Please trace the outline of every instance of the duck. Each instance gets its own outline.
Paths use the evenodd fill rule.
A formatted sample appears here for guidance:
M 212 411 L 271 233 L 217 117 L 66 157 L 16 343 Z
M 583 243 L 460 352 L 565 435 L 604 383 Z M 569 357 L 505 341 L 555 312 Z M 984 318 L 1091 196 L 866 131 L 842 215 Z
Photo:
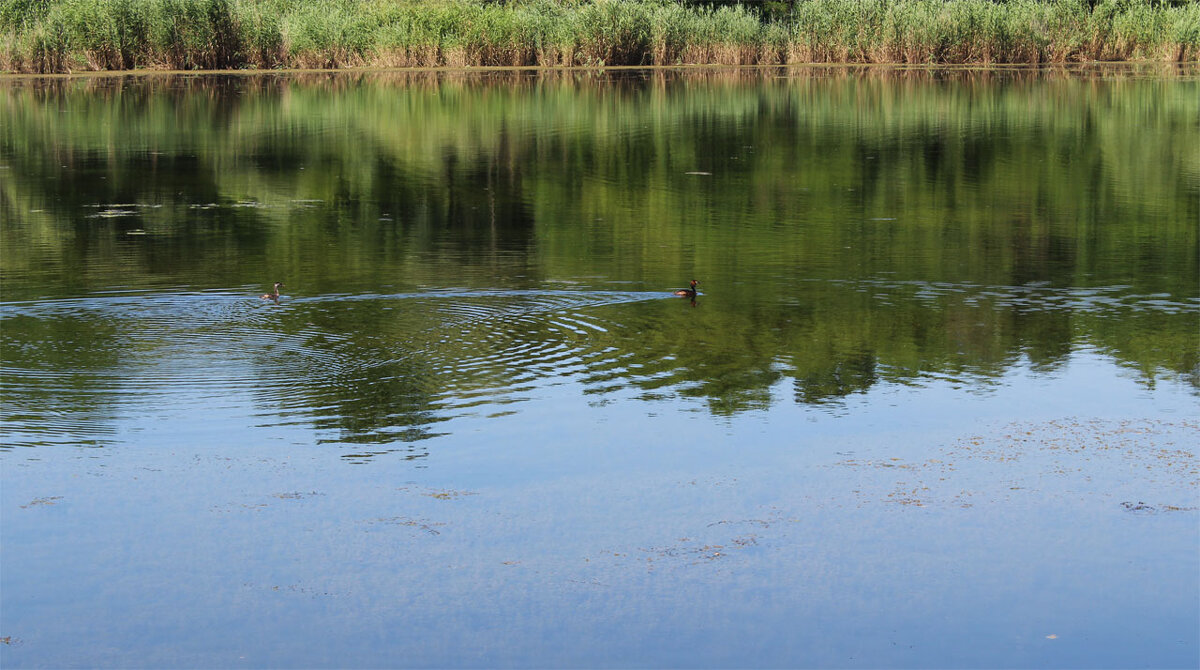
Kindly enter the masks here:
M 280 288 L 284 286 L 283 282 L 275 282 L 273 286 L 273 292 L 260 295 L 260 299 L 278 301 L 280 297 Z
M 690 283 L 690 287 L 686 289 L 680 289 L 673 291 L 673 296 L 694 298 L 697 294 L 697 290 L 696 287 L 700 281 L 693 279 Z

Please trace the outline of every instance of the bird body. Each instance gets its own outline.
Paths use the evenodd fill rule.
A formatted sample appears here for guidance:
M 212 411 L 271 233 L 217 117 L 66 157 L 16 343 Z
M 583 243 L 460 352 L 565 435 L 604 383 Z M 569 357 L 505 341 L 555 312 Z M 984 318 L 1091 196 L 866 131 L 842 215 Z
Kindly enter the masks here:
M 280 288 L 285 285 L 281 282 L 275 282 L 273 286 L 273 291 L 270 293 L 262 294 L 259 299 L 267 300 L 271 300 L 278 302 L 280 295 Z
M 678 289 L 673 292 L 673 296 L 684 297 L 688 297 L 693 298 L 697 295 L 697 291 L 696 287 L 699 282 L 693 278 L 690 283 L 690 287 L 686 289 Z

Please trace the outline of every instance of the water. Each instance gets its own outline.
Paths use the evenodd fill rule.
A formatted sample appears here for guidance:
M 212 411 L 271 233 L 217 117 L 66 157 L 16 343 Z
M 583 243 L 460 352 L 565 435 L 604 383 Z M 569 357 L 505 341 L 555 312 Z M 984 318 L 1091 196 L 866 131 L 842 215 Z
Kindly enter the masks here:
M 833 68 L 747 71 L 466 72 L 16 79 L 0 82 L 0 340 L 2 347 L 0 657 L 5 667 L 447 667 L 484 666 L 859 667 L 1195 667 L 1200 661 L 1200 416 L 1200 160 L 1195 69 L 915 70 Z M 694 300 L 669 295 L 695 277 L 702 283 Z M 256 297 L 283 280 L 279 302 Z

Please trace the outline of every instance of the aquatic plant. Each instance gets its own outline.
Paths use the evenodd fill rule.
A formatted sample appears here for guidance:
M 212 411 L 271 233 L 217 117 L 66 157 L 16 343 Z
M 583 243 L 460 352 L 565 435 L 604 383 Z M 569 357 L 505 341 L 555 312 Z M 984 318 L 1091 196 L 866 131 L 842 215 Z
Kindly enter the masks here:
M 671 0 L 514 0 L 504 3 L 475 0 L 91 0 L 5 0 L 0 3 L 0 70 L 27 72 L 169 68 L 173 69 L 395 67 L 670 65 L 684 64 L 895 63 L 1034 63 L 1103 60 L 1189 61 L 1200 57 L 1200 3 L 1165 3 L 1146 0 L 1009 0 L 1000 3 L 989 0 L 799 0 L 789 4 L 708 6 Z

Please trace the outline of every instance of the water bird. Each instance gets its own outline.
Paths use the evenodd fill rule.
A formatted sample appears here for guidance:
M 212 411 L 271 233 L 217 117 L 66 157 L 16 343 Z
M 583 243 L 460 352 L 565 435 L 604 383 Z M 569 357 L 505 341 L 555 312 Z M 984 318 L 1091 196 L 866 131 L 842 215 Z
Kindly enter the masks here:
M 273 291 L 270 293 L 262 294 L 259 299 L 267 300 L 271 300 L 278 302 L 280 295 L 280 288 L 284 286 L 283 282 L 275 282 L 273 286 Z
M 689 288 L 685 289 L 679 289 L 672 292 L 674 296 L 694 298 L 697 294 L 696 286 L 699 284 L 698 280 L 691 280 Z

